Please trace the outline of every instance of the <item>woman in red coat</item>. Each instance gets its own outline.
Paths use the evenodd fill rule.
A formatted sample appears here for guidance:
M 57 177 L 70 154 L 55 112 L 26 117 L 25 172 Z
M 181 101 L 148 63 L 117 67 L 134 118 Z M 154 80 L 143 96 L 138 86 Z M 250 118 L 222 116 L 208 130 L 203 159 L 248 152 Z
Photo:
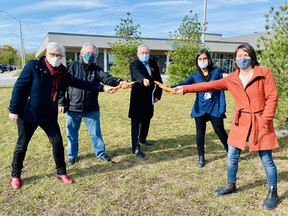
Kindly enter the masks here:
M 229 90 L 234 98 L 236 104 L 234 110 L 233 119 L 228 139 L 227 172 L 228 172 L 227 185 L 215 191 L 215 196 L 220 196 L 236 192 L 236 176 L 238 169 L 238 164 L 241 151 L 245 149 L 246 142 L 248 142 L 250 151 L 257 151 L 260 157 L 265 170 L 268 184 L 268 195 L 263 204 L 263 208 L 270 210 L 275 208 L 279 202 L 277 194 L 277 169 L 272 157 L 272 150 L 279 147 L 273 124 L 273 119 L 276 111 L 278 100 L 278 96 L 276 84 L 274 77 L 270 69 L 264 67 L 260 67 L 256 57 L 256 53 L 253 47 L 248 44 L 243 44 L 238 47 L 234 54 L 234 58 L 236 65 L 236 70 L 221 80 L 192 85 L 180 86 L 175 88 L 175 94 L 183 93 L 208 91 Z

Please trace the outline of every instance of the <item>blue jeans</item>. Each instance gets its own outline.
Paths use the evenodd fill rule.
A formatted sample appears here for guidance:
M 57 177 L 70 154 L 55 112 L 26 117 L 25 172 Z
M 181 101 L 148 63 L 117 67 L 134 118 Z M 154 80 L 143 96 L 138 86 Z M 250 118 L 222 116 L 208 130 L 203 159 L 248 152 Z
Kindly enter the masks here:
M 269 189 L 272 186 L 277 189 L 277 169 L 272 157 L 272 150 L 264 150 L 262 151 L 258 151 L 259 156 L 261 160 L 265 170 L 268 187 Z M 238 169 L 238 164 L 240 156 L 241 150 L 232 146 L 228 145 L 227 165 L 228 179 L 227 178 L 228 183 L 236 183 L 236 176 Z
M 76 159 L 78 155 L 78 144 L 79 146 L 78 139 L 79 135 L 78 134 L 82 119 L 83 118 L 87 127 L 94 151 L 97 158 L 103 158 L 105 155 L 105 145 L 103 140 L 102 137 L 100 125 L 100 111 L 88 112 L 90 113 L 73 112 L 67 111 L 66 116 L 66 129 L 68 141 L 68 158 L 71 158 Z

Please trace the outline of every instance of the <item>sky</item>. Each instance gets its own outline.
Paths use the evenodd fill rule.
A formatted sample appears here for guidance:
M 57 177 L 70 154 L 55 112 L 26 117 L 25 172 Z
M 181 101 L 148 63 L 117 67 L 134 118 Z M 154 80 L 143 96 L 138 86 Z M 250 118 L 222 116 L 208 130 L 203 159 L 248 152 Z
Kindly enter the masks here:
M 169 32 L 174 32 L 182 23 L 182 19 L 192 10 L 193 15 L 197 14 L 199 23 L 203 22 L 204 0 L 147 0 L 145 1 L 139 0 L 42 0 L 0 0 L 0 11 L 0 46 L 6 44 L 12 45 L 15 49 L 20 49 L 20 19 L 21 22 L 25 51 L 30 52 L 36 51 L 49 32 L 96 35 L 115 36 L 115 27 L 120 24 L 121 18 L 126 18 L 128 11 L 135 25 L 140 25 L 139 31 L 144 38 L 169 38 Z M 250 34 L 256 32 L 264 32 L 266 23 L 264 15 L 269 12 L 271 6 L 277 7 L 285 2 L 285 0 L 207 0 L 206 20 L 207 24 L 207 33 L 218 34 L 222 34 L 222 37 L 226 37 Z

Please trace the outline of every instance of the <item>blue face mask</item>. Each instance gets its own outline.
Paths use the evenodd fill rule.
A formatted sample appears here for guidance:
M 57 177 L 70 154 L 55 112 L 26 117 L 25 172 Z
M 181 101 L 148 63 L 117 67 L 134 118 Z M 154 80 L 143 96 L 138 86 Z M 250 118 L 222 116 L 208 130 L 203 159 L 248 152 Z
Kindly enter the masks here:
M 85 62 L 90 63 L 92 63 L 93 62 L 95 58 L 95 54 L 91 53 L 84 53 L 83 58 L 85 61 Z
M 139 59 L 141 61 L 145 63 L 148 62 L 149 58 L 149 54 L 144 54 L 140 56 Z
M 236 60 L 236 62 L 237 65 L 240 69 L 244 69 L 248 68 L 251 64 L 252 63 L 252 59 L 244 58 L 243 58 Z

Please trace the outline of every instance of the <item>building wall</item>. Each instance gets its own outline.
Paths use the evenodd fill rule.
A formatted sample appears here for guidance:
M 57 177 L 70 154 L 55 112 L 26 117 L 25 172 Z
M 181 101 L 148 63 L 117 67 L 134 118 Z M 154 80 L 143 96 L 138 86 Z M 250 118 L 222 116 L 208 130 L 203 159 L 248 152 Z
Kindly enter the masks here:
M 56 33 L 52 33 L 48 32 L 48 33 L 41 45 L 36 53 L 36 57 L 38 58 L 44 55 L 46 50 L 47 44 L 52 41 L 57 42 L 63 45 L 66 50 L 66 54 L 64 55 L 63 62 L 64 64 L 68 63 L 70 59 L 77 60 L 82 46 L 85 42 L 89 42 L 95 44 L 99 49 L 99 55 L 97 60 L 97 64 L 102 67 L 105 71 L 109 71 L 109 63 L 108 55 L 110 48 L 109 43 L 114 43 L 120 40 L 120 37 L 112 36 L 91 35 L 77 34 Z M 209 51 L 214 54 L 213 61 L 218 64 L 219 67 L 227 67 L 224 65 L 228 64 L 228 73 L 233 70 L 233 58 L 231 61 L 231 56 L 234 52 L 236 47 L 244 43 L 249 43 L 253 46 L 255 46 L 258 38 L 264 33 L 254 33 L 254 34 L 235 37 L 226 38 L 222 38 L 222 34 L 205 34 L 205 43 L 206 47 L 209 47 Z M 148 38 L 142 38 L 145 44 L 149 45 L 151 57 L 153 57 L 158 61 L 160 72 L 164 72 L 168 62 L 167 52 L 172 50 L 172 45 L 168 43 L 168 39 Z

